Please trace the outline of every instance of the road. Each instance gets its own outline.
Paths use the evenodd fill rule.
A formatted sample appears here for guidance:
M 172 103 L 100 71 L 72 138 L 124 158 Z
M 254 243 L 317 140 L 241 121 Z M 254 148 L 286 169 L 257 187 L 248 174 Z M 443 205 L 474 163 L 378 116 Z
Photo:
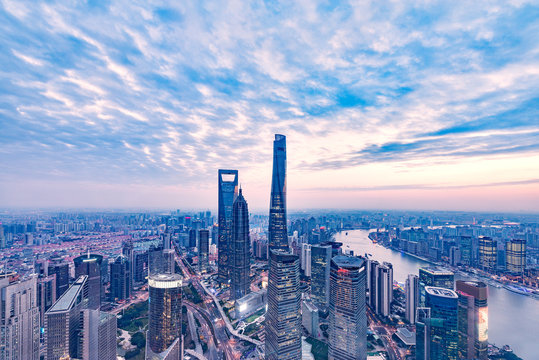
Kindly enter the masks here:
M 389 356 L 389 360 L 403 360 L 406 358 L 401 354 L 400 350 L 395 342 L 392 337 L 396 330 L 394 327 L 387 325 L 383 324 L 369 306 L 367 306 L 367 316 L 370 321 L 370 329 L 375 333 L 379 335 Z

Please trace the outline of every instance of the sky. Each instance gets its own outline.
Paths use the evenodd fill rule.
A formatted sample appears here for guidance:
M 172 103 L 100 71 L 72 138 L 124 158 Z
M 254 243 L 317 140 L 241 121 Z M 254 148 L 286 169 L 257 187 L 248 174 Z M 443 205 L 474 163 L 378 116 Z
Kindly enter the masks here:
M 289 209 L 316 208 L 376 209 L 425 209 L 539 212 L 539 1 L 294 1 L 22 1 L 0 0 L 0 207 L 217 208 L 217 169 L 238 169 L 243 191 L 252 211 L 269 208 L 273 135 L 278 132 L 287 136 L 287 185 Z

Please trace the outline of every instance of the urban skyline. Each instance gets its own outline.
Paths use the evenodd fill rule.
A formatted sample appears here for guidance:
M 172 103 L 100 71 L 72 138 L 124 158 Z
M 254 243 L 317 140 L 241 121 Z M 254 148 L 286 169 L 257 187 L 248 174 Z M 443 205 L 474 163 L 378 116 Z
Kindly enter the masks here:
M 170 4 L 162 6 L 87 2 L 70 6 L 62 3 L 13 1 L 4 0 L 0 7 L 2 83 L 0 93 L 5 100 L 0 106 L 1 148 L 0 165 L 4 174 L 0 180 L 2 207 L 176 208 L 214 206 L 214 174 L 217 168 L 238 168 L 252 209 L 267 209 L 271 153 L 267 140 L 274 133 L 287 134 L 289 151 L 288 208 L 326 208 L 539 211 L 539 170 L 530 164 L 539 163 L 537 115 L 538 69 L 537 4 L 521 1 L 463 5 L 443 2 L 332 4 L 310 2 L 294 4 L 248 3 L 239 10 L 237 4 Z

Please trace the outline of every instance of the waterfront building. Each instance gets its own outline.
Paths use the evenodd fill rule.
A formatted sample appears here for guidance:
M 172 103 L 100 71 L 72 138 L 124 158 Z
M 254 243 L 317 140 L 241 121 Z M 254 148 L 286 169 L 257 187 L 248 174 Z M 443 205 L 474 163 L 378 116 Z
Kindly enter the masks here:
M 56 295 L 58 299 L 69 287 L 69 264 L 60 260 L 55 260 L 48 264 L 48 275 L 55 274 L 56 278 Z
M 231 285 L 231 295 L 232 299 L 237 300 L 243 297 L 250 292 L 250 249 L 249 226 L 249 218 L 248 205 L 242 193 L 241 187 L 238 196 L 234 202 L 233 207 L 232 235 L 231 239 L 230 248 L 229 259 L 231 263 L 230 271 Z
M 201 229 L 199 232 L 199 237 L 198 260 L 198 264 L 199 270 L 201 274 L 208 272 L 209 262 L 209 230 L 205 229 Z
M 506 249 L 505 253 L 506 257 L 506 269 L 508 273 L 515 274 L 523 274 L 526 266 L 526 240 L 520 239 L 513 239 L 506 243 Z
M 46 360 L 59 360 L 82 357 L 81 338 L 81 311 L 87 308 L 88 298 L 87 276 L 84 275 L 79 277 L 45 314 L 45 338 Z
M 458 360 L 458 333 L 457 329 L 458 317 L 458 295 L 452 290 L 446 288 L 425 286 L 425 304 L 428 311 L 424 308 L 418 308 L 416 327 L 416 360 Z
M 314 304 L 323 312 L 327 311 L 329 304 L 330 272 L 330 264 L 332 256 L 332 249 L 330 245 L 311 245 L 311 298 Z
M 273 143 L 273 166 L 271 190 L 269 218 L 269 234 L 268 241 L 270 249 L 279 249 L 288 250 L 287 218 L 286 197 L 286 136 L 279 134 L 275 134 L 275 139 Z
M 82 348 L 82 354 L 81 358 L 84 360 L 116 360 L 117 356 L 116 352 L 117 344 L 116 338 L 117 336 L 117 320 L 116 315 L 93 309 L 84 309 L 81 314 Z
M 416 316 L 416 312 L 419 302 L 419 280 L 418 276 L 413 274 L 409 274 L 406 280 L 405 285 L 405 303 L 406 309 L 405 316 L 407 321 L 411 324 L 415 323 Z
M 171 347 L 181 346 L 182 302 L 182 277 L 178 274 L 158 274 L 149 277 L 149 317 L 147 339 L 147 358 L 151 358 L 155 354 L 161 354 L 170 350 Z
M 226 170 L 220 169 L 218 172 L 218 240 L 217 244 L 218 250 L 218 281 L 222 284 L 228 284 L 229 279 L 229 249 L 232 227 L 232 213 L 234 201 L 238 194 L 238 170 Z
M 365 263 L 362 258 L 339 255 L 331 259 L 330 292 L 329 315 L 329 337 L 328 346 L 329 350 L 328 357 L 331 360 L 365 360 L 367 355 L 367 329 L 366 306 L 364 297 L 366 282 L 366 274 Z
M 39 360 L 40 324 L 40 317 L 37 299 L 37 276 L 34 275 L 27 279 L 20 281 L 12 281 L 7 277 L 0 278 L 0 295 L 1 299 L 0 306 L 0 359 L 35 360 Z
M 459 342 L 458 351 L 460 359 L 473 359 L 486 360 L 488 357 L 488 288 L 485 283 L 477 281 L 464 281 L 456 280 L 456 292 L 458 296 L 458 336 Z
M 480 268 L 485 271 L 492 272 L 496 272 L 496 268 L 497 260 L 496 262 L 497 254 L 497 241 L 496 241 L 489 237 L 483 236 L 479 238 L 479 250 Z
M 286 251 L 279 249 L 270 250 L 268 289 L 268 309 L 266 314 L 265 331 L 265 358 L 268 360 L 301 360 L 301 299 L 299 273 L 299 257 Z
M 378 266 L 378 273 L 376 287 L 374 290 L 376 301 L 375 312 L 378 314 L 386 317 L 389 316 L 391 308 L 391 304 L 393 300 L 393 268 L 391 263 L 385 262 L 382 265 Z
M 318 338 L 319 320 L 319 312 L 317 307 L 313 304 L 311 300 L 305 299 L 302 302 L 302 324 L 308 333 L 315 338 Z
M 132 288 L 131 287 L 131 277 L 129 264 L 126 257 L 120 254 L 114 262 L 110 264 L 110 272 L 111 276 L 110 287 L 110 294 L 113 301 L 123 300 L 128 299 L 131 295 Z
M 88 275 L 88 309 L 99 309 L 101 305 L 101 302 L 104 298 L 104 290 L 102 282 L 101 270 L 102 260 L 103 256 L 89 253 L 86 255 L 82 255 L 73 259 L 75 267 L 75 279 L 83 275 Z
M 448 270 L 441 269 L 436 267 L 425 267 L 419 269 L 419 281 L 420 301 L 420 305 L 424 307 L 425 301 L 425 287 L 428 286 L 439 287 L 454 290 L 454 273 Z

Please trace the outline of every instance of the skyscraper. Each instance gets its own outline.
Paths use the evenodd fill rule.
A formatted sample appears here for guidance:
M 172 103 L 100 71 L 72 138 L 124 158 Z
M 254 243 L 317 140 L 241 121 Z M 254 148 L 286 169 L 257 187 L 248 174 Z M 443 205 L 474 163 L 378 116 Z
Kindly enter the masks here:
M 514 239 L 506 243 L 506 262 L 507 272 L 514 274 L 521 274 L 524 272 L 526 265 L 526 240 L 518 239 Z
M 181 348 L 182 299 L 182 277 L 178 274 L 160 274 L 150 276 L 148 283 L 149 285 L 149 317 L 147 341 L 147 354 L 160 354 L 164 352 L 170 351 L 172 346 Z M 152 358 L 150 355 L 145 358 Z
M 75 279 L 82 275 L 88 275 L 88 293 L 89 291 L 88 306 L 89 309 L 99 309 L 101 305 L 101 302 L 104 296 L 104 291 L 101 279 L 101 273 L 102 255 L 88 254 L 86 255 L 82 255 L 73 259 L 75 267 Z
M 480 266 L 482 270 L 490 272 L 495 272 L 496 268 L 497 260 L 496 262 L 497 254 L 497 242 L 491 238 L 483 236 L 479 238 L 479 254 Z
M 418 316 L 416 324 L 416 360 L 456 360 L 458 357 L 458 334 L 457 330 L 458 308 L 458 296 L 453 290 L 437 287 L 425 286 L 425 293 L 426 295 L 425 304 L 428 311 L 423 308 L 418 308 Z
M 196 248 L 197 244 L 197 230 L 195 229 L 190 229 L 189 232 L 189 248 Z
M 218 249 L 218 281 L 222 284 L 227 284 L 229 280 L 229 250 L 232 228 L 232 213 L 234 201 L 238 194 L 238 170 L 225 170 L 219 169 L 218 174 L 218 241 L 217 245 Z
M 131 240 L 125 241 L 122 245 L 122 255 L 127 259 L 129 270 L 129 285 L 130 291 L 132 291 L 134 287 L 134 268 L 135 264 L 134 257 L 134 247 L 132 239 Z
M 311 245 L 311 298 L 316 306 L 323 312 L 327 311 L 329 306 L 330 274 L 330 266 L 332 254 L 332 248 L 328 245 Z
M 238 300 L 250 292 L 250 249 L 249 226 L 249 217 L 248 206 L 246 201 L 242 194 L 242 189 L 240 188 L 238 196 L 234 202 L 233 207 L 233 211 L 232 234 L 230 246 L 230 259 L 231 266 L 230 270 L 231 286 L 231 295 L 234 300 Z
M 111 273 L 110 290 L 111 298 L 113 301 L 122 300 L 128 299 L 131 295 L 132 288 L 131 287 L 131 277 L 129 264 L 126 257 L 120 254 L 114 262 L 110 264 L 110 275 Z
M 376 301 L 375 312 L 383 316 L 389 316 L 391 309 L 391 303 L 393 300 L 393 268 L 391 263 L 385 262 L 382 265 L 378 266 L 378 274 L 377 278 L 376 287 L 373 291 L 374 292 Z
M 39 360 L 40 320 L 39 310 L 37 304 L 37 276 L 34 275 L 27 280 L 12 282 L 7 278 L 0 279 L 0 296 L 1 300 L 0 305 L 0 358 L 8 360 L 14 359 L 35 360 Z
M 458 334 L 459 342 L 458 351 L 460 359 L 475 359 L 486 360 L 488 357 L 488 288 L 485 283 L 476 281 L 466 281 L 456 280 L 456 292 L 459 298 L 458 303 Z
M 269 236 L 268 241 L 270 249 L 288 249 L 287 219 L 286 202 L 286 137 L 276 133 L 273 145 L 273 168 L 270 203 L 269 222 Z
M 69 265 L 67 262 L 63 262 L 60 258 L 60 260 L 55 260 L 51 262 L 48 266 L 48 275 L 55 274 L 56 276 L 56 295 L 58 299 L 69 287 Z
M 82 347 L 80 357 L 85 360 L 116 360 L 117 356 L 116 351 L 117 344 L 116 340 L 117 334 L 117 320 L 116 315 L 91 309 L 83 309 L 81 315 Z
M 379 265 L 378 261 L 369 259 L 366 266 L 367 272 L 367 281 L 368 299 L 368 303 L 371 309 L 376 312 L 377 300 L 376 296 L 378 284 L 379 271 L 378 269 Z
M 44 274 L 38 276 L 37 285 L 37 305 L 39 309 L 40 319 L 40 326 L 44 328 L 44 317 L 45 313 L 54 303 L 57 299 L 56 294 L 56 277 L 54 274 L 47 276 Z
M 0 223 L 0 249 L 6 248 L 7 247 L 6 240 L 4 233 L 4 228 L 1 222 Z
M 72 358 L 79 358 L 82 356 L 81 337 L 81 311 L 87 307 L 88 297 L 87 276 L 85 275 L 79 277 L 45 314 L 45 334 L 46 360 L 56 360 Z
M 301 249 L 301 267 L 304 272 L 304 276 L 310 277 L 311 275 L 311 244 L 303 243 Z
M 419 300 L 419 281 L 418 276 L 413 274 L 409 274 L 407 278 L 405 283 L 406 309 L 405 316 L 407 321 L 411 324 L 415 324 L 416 315 L 416 311 L 418 306 Z
M 299 287 L 300 283 L 299 276 L 299 257 L 280 249 L 270 250 L 268 289 L 267 295 L 268 299 L 268 308 L 266 316 L 265 331 L 266 331 L 265 342 L 265 358 L 268 360 L 297 360 L 301 359 L 301 295 Z
M 199 242 L 198 257 L 198 261 L 199 269 L 200 273 L 205 273 L 208 271 L 209 249 L 209 230 L 205 229 L 201 229 L 199 232 Z
M 419 269 L 419 282 L 420 302 L 420 306 L 424 306 L 425 302 L 425 287 L 428 286 L 439 287 L 454 290 L 454 273 L 450 271 L 441 269 L 436 267 L 426 267 Z
M 367 327 L 365 295 L 366 273 L 364 260 L 357 257 L 338 255 L 331 260 L 330 290 L 329 317 L 329 360 L 365 360 L 367 355 Z

